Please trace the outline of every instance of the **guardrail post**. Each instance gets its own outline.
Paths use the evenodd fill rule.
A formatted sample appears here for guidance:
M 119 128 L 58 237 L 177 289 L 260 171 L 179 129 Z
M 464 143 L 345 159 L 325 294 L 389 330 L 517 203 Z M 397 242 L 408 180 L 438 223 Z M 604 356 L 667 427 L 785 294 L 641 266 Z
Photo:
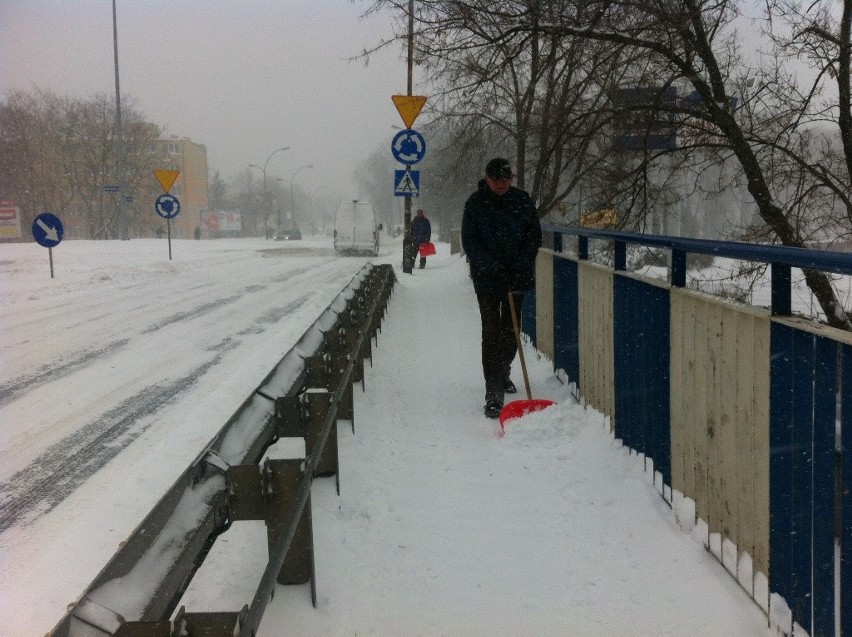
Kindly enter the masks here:
M 232 637 L 238 633 L 244 622 L 248 612 L 247 604 L 240 612 L 211 612 L 185 613 L 183 607 L 176 616 L 174 623 L 174 635 L 181 636 L 186 635 L 190 636 L 217 637 Z
M 306 451 L 306 457 L 310 458 L 315 452 L 317 442 L 321 433 L 331 405 L 331 395 L 326 389 L 309 391 L 304 396 L 307 405 L 308 421 L 308 434 L 305 439 Z M 337 427 L 336 420 L 331 426 L 328 438 L 322 451 L 313 476 L 325 477 L 337 474 L 338 470 L 338 458 Z
M 308 428 L 307 421 L 307 416 L 304 412 L 304 407 L 299 396 L 286 396 L 275 399 L 276 434 L 278 438 L 291 437 L 306 437 Z
M 303 476 L 304 459 L 267 459 L 263 469 L 266 486 L 266 518 L 268 545 L 271 553 L 284 531 L 290 509 L 296 502 L 296 495 Z M 303 584 L 314 580 L 314 563 L 310 492 L 296 528 L 295 533 L 277 577 L 277 582 L 282 585 Z
M 339 402 L 337 410 L 337 419 L 350 420 L 352 424 L 352 429 L 353 435 L 355 430 L 354 425 L 354 393 L 353 389 L 354 385 L 352 376 L 349 380 L 345 387 Z M 336 391 L 342 379 L 344 373 L 349 361 L 349 357 L 346 353 L 337 352 L 331 354 L 330 375 L 330 388 Z M 357 360 L 353 370 L 353 377 L 358 366 Z

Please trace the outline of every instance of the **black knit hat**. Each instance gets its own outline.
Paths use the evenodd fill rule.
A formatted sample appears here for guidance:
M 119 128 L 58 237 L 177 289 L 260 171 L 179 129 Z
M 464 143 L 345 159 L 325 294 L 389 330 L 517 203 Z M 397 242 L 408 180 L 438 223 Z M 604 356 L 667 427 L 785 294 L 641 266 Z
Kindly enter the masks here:
M 486 166 L 485 175 L 492 179 L 507 179 L 513 176 L 512 170 L 508 160 L 507 159 L 498 157 L 490 160 Z

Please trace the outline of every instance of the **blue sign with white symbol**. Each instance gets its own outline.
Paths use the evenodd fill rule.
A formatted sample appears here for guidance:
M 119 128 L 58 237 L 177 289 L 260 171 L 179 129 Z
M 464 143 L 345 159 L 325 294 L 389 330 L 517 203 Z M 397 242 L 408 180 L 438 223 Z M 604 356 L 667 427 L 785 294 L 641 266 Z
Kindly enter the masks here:
M 420 171 L 407 169 L 405 170 L 395 170 L 394 181 L 394 195 L 404 197 L 419 196 L 420 182 Z
M 413 129 L 404 129 L 395 135 L 392 141 L 392 151 L 394 158 L 402 164 L 411 165 L 417 163 L 424 157 L 426 149 L 426 142 L 422 135 Z
M 32 225 L 32 233 L 36 242 L 43 247 L 52 248 L 61 242 L 64 233 L 64 229 L 62 223 L 59 218 L 50 213 L 44 212 L 35 218 Z
M 156 199 L 155 208 L 157 214 L 166 219 L 171 219 L 178 215 L 180 211 L 180 204 L 176 197 L 170 194 L 166 193 L 161 195 Z

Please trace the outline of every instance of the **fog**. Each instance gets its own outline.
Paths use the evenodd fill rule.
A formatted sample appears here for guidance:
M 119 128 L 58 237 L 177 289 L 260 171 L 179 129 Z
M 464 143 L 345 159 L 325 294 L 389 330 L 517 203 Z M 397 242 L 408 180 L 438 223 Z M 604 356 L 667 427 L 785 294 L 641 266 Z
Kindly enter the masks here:
M 398 45 L 371 56 L 369 64 L 351 59 L 393 34 L 394 15 L 362 16 L 370 3 L 356 0 L 116 0 L 120 91 L 150 121 L 164 128 L 164 134 L 186 137 L 206 146 L 210 176 L 217 170 L 226 181 L 253 164 L 263 165 L 275 148 L 290 147 L 269 159 L 267 175 L 290 181 L 298 168 L 310 164 L 316 168 L 299 171 L 296 185 L 324 197 L 360 197 L 353 175 L 358 164 L 383 143 L 388 145 L 401 122 L 390 95 L 406 92 L 407 73 L 403 50 Z M 85 97 L 100 93 L 115 95 L 112 7 L 110 0 L 1 0 L 0 11 L 0 99 L 17 90 L 45 89 L 61 95 Z

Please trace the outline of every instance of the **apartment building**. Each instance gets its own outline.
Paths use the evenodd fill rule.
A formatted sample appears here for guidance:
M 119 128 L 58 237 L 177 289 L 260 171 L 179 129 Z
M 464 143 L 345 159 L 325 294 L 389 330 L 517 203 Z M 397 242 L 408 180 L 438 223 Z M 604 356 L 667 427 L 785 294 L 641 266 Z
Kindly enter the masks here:
M 173 238 L 192 238 L 196 229 L 201 225 L 200 212 L 209 208 L 208 189 L 208 171 L 206 146 L 194 143 L 190 138 L 174 136 L 159 140 L 168 165 L 156 167 L 163 169 L 179 171 L 179 176 L 169 192 L 180 201 L 180 213 L 171 220 Z

